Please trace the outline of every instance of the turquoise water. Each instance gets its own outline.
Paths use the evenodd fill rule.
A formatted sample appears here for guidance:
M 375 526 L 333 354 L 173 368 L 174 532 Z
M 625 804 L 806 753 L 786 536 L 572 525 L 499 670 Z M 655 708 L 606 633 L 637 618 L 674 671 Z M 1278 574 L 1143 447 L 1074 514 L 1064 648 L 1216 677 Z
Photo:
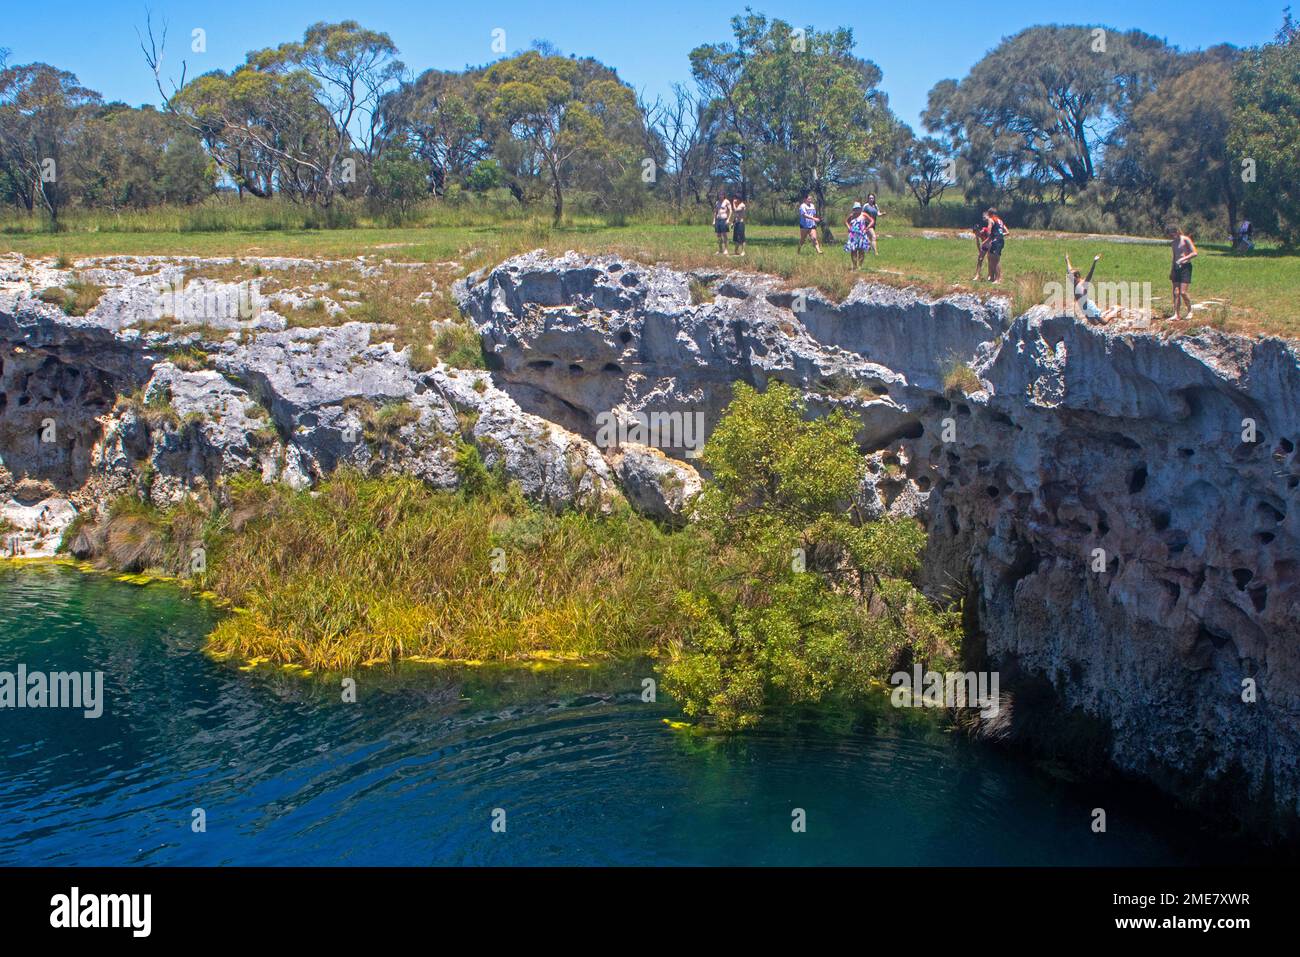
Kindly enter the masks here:
M 358 676 L 358 702 L 343 703 L 337 682 L 240 670 L 204 657 L 199 648 L 214 618 L 206 606 L 167 584 L 131 585 L 53 565 L 0 569 L 0 670 L 103 670 L 105 714 L 87 720 L 80 710 L 0 710 L 0 864 L 159 865 L 240 864 L 1168 864 L 1220 859 L 1234 850 L 1210 843 L 1190 821 L 1148 797 L 1053 779 L 1011 756 L 952 736 L 927 717 L 884 710 L 774 733 L 723 739 L 674 732 L 662 720 L 677 716 L 669 702 L 641 703 L 642 664 L 537 674 L 517 669 L 448 671 L 415 668 Z M 1108 833 L 1093 834 L 1090 810 L 1107 808 Z M 794 808 L 806 811 L 806 833 L 790 829 Z M 195 807 L 206 813 L 206 833 L 191 830 Z M 496 808 L 505 810 L 505 833 L 491 830 Z

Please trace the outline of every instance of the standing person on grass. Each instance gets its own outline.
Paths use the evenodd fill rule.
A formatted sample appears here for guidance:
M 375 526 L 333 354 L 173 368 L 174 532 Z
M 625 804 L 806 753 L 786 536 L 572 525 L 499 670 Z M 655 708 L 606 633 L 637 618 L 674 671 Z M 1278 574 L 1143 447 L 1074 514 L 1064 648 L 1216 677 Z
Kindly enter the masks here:
M 800 236 L 797 253 L 801 252 L 805 242 L 810 238 L 818 255 L 822 252 L 817 231 L 820 220 L 812 194 L 807 194 L 798 209 Z
M 1192 306 L 1189 290 L 1192 277 L 1192 260 L 1198 256 L 1198 252 L 1191 237 L 1183 232 L 1179 226 L 1172 225 L 1167 228 L 1166 233 L 1172 243 L 1172 263 L 1170 276 L 1172 288 L 1173 310 L 1172 320 L 1181 320 L 1182 304 L 1186 304 L 1187 318 L 1191 318 Z
M 885 215 L 878 209 L 877 200 L 875 194 L 868 194 L 864 209 L 871 220 L 871 224 L 869 230 L 870 247 L 874 255 L 878 255 L 878 238 L 876 232 L 876 224 L 880 216 Z
M 987 255 L 989 267 L 989 281 L 996 284 L 1001 282 L 1002 278 L 1001 257 L 1006 237 L 1010 230 L 998 215 L 996 209 L 990 208 L 985 211 L 985 216 L 990 228 L 990 241 Z
M 985 213 L 978 224 L 972 229 L 977 247 L 977 271 L 972 281 L 979 281 L 983 278 L 982 274 L 985 260 L 991 246 L 991 226 Z
M 734 194 L 732 200 L 733 248 L 739 256 L 745 257 L 746 239 L 745 221 L 747 210 L 747 205 L 742 194 Z
M 852 269 L 856 270 L 861 267 L 867 250 L 870 246 L 869 232 L 871 220 L 862 203 L 855 202 L 845 224 L 848 233 L 844 248 L 850 255 Z
M 732 205 L 725 192 L 720 191 L 714 212 L 714 228 L 718 246 L 717 253 L 727 255 L 727 242 L 733 210 Z

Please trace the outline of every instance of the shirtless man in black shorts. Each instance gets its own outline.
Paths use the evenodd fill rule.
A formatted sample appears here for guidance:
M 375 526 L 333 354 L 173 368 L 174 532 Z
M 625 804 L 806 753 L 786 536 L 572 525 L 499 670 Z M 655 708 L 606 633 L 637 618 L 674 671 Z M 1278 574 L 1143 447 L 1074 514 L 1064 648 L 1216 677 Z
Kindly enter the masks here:
M 1186 304 L 1187 314 L 1186 318 L 1191 318 L 1192 306 L 1189 291 L 1192 275 L 1192 260 L 1197 256 L 1198 252 L 1191 238 L 1177 226 L 1169 226 L 1166 232 L 1172 243 L 1172 262 L 1170 278 L 1172 287 L 1173 311 L 1172 320 L 1182 319 L 1182 306 Z

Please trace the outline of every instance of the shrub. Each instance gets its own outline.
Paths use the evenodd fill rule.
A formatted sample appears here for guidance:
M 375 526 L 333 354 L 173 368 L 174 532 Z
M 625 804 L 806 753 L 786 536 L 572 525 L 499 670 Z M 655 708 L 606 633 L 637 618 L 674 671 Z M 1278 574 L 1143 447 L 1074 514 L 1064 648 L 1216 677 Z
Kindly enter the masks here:
M 84 316 L 94 309 L 104 294 L 105 289 L 97 284 L 74 280 L 65 287 L 49 287 L 41 291 L 37 297 L 42 301 L 60 307 L 67 315 L 77 317 Z
M 673 646 L 665 685 L 689 715 L 709 718 L 728 731 L 753 726 L 775 706 L 815 703 L 832 694 L 858 694 L 895 664 L 912 659 L 947 660 L 959 641 L 958 615 L 936 608 L 905 578 L 917 569 L 925 534 L 914 521 L 865 521 L 854 503 L 865 465 L 854 443 L 855 421 L 839 412 L 811 421 L 795 389 L 774 382 L 762 394 L 741 383 L 702 455 L 713 476 L 698 501 L 699 530 L 710 538 L 723 585 L 691 589 L 679 597 L 677 607 L 687 624 L 687 639 Z
M 943 387 L 946 392 L 963 394 L 968 395 L 981 390 L 983 386 L 977 374 L 968 364 L 953 358 L 946 367 L 943 379 Z

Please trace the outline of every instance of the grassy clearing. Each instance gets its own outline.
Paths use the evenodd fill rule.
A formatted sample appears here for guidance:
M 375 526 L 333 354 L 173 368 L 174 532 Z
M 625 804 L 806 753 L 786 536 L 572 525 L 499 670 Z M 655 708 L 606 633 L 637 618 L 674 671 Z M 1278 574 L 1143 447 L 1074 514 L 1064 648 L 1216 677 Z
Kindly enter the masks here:
M 440 291 L 425 308 L 433 319 L 455 317 L 447 287 L 460 275 L 532 248 L 616 254 L 648 262 L 666 262 L 683 268 L 740 269 L 773 273 L 801 286 L 815 286 L 837 300 L 847 295 L 859 277 L 919 289 L 934 295 L 958 292 L 1008 295 L 1018 311 L 1045 298 L 1044 284 L 1064 281 L 1064 254 L 1077 263 L 1102 254 L 1094 282 L 1150 283 L 1157 315 L 1169 311 L 1168 245 L 1063 234 L 1016 231 L 1008 242 L 1003 261 L 1006 279 L 1000 288 L 974 282 L 974 245 L 957 231 L 896 225 L 886 219 L 880 230 L 881 255 L 868 257 L 863 271 L 854 274 L 838 244 L 827 245 L 825 253 L 796 252 L 797 235 L 792 228 L 750 225 L 746 258 L 720 257 L 712 250 L 712 235 L 706 226 L 639 225 L 629 226 L 572 225 L 553 229 L 535 223 L 453 227 L 448 226 L 265 231 L 16 234 L 0 236 L 0 248 L 31 255 L 75 257 L 113 254 L 231 256 L 290 256 L 347 259 L 362 255 L 433 264 L 428 272 L 416 270 L 401 278 L 387 271 L 394 306 L 380 289 L 371 292 L 368 309 L 405 329 L 403 343 L 429 343 L 428 336 L 402 320 L 408 312 L 416 324 L 424 318 L 411 310 L 406 293 L 437 280 Z M 1224 245 L 1204 243 L 1195 267 L 1193 299 L 1214 304 L 1180 329 L 1209 325 L 1235 332 L 1300 337 L 1300 298 L 1294 294 L 1300 256 L 1262 247 L 1249 256 L 1236 256 Z

